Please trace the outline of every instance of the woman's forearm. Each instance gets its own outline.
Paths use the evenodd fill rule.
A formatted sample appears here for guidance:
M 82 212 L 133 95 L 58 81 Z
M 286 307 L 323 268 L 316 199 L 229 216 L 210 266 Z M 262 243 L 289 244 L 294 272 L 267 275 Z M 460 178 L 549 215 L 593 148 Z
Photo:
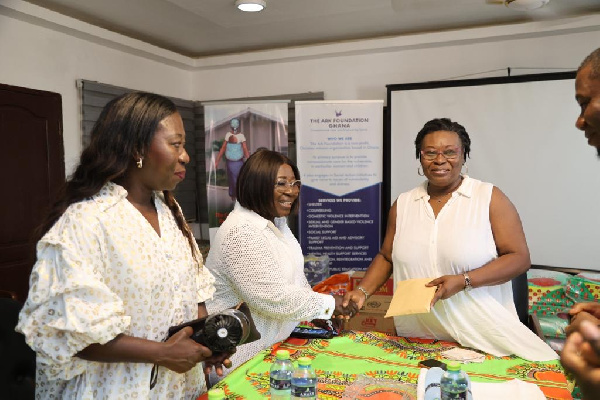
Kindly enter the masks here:
M 386 259 L 386 258 L 382 253 L 378 253 L 374 258 L 359 285 L 370 294 L 372 294 L 380 288 L 389 278 L 392 272 L 392 265 L 391 261 Z
M 107 362 L 122 362 L 153 363 L 158 363 L 162 357 L 162 353 L 164 349 L 164 343 L 134 337 L 121 334 L 105 344 L 94 343 L 80 351 L 77 356 L 88 361 Z
M 105 344 L 93 344 L 79 352 L 77 356 L 85 360 L 109 363 L 114 362 L 147 363 L 159 365 L 179 373 L 186 372 L 200 362 L 213 355 L 210 349 L 197 343 L 189 337 L 193 332 L 189 326 L 172 335 L 166 342 L 157 342 L 125 335 L 120 335 Z

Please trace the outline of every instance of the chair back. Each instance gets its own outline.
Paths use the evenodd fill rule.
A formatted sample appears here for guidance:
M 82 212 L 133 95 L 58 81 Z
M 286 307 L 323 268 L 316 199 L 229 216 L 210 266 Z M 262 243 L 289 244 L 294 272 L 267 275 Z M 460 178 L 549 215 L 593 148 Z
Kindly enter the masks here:
M 4 398 L 14 400 L 33 400 L 35 396 L 35 381 L 36 357 L 35 352 L 26 344 L 24 335 L 14 331 L 18 321 L 18 317 L 22 304 L 11 297 L 0 297 L 0 398 Z
M 529 326 L 529 297 L 527 277 L 527 272 L 525 272 L 512 279 L 513 298 L 518 316 L 520 321 L 527 326 Z

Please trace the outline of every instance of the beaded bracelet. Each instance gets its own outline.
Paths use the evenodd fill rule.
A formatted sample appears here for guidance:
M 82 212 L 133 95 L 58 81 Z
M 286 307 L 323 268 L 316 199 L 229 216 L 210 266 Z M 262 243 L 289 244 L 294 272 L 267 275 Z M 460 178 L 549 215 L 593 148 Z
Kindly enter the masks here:
M 358 286 L 357 289 L 362 292 L 365 296 L 365 300 L 367 300 L 370 296 L 371 295 L 367 292 L 368 291 L 361 286 Z

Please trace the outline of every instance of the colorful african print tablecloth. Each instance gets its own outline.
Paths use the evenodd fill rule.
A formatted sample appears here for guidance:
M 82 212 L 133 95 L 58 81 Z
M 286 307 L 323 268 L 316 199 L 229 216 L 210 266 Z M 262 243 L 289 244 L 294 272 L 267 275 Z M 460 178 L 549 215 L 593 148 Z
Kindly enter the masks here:
M 263 399 L 269 396 L 269 372 L 276 350 L 285 349 L 289 351 L 293 360 L 303 356 L 311 358 L 318 377 L 318 399 L 334 400 L 344 398 L 344 391 L 359 377 L 364 376 L 405 383 L 388 390 L 378 387 L 363 398 L 376 399 L 416 399 L 416 385 L 420 369 L 418 365 L 419 361 L 434 358 L 442 361 L 441 352 L 459 346 L 455 343 L 435 340 L 417 339 L 389 336 L 381 333 L 346 331 L 339 336 L 332 339 L 298 339 L 290 338 L 262 352 L 232 372 L 216 386 L 224 389 L 227 399 Z M 558 360 L 549 362 L 530 362 L 514 356 L 500 358 L 488 355 L 483 363 L 464 364 L 463 367 L 473 381 L 488 382 L 499 382 L 516 379 L 537 384 L 548 399 L 572 399 L 563 370 Z

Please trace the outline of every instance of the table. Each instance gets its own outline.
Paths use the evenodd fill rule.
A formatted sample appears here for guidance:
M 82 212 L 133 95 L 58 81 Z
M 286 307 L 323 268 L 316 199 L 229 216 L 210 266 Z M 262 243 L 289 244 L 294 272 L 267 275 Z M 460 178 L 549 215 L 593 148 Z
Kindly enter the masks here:
M 330 340 L 320 339 L 300 339 L 290 338 L 263 351 L 233 371 L 223 380 L 215 386 L 224 389 L 228 399 L 265 399 L 269 393 L 269 372 L 276 350 L 285 349 L 289 351 L 293 360 L 304 355 L 311 358 L 318 377 L 318 399 L 332 400 L 342 398 L 345 388 L 349 385 L 361 374 L 371 377 L 391 379 L 414 385 L 414 389 L 386 398 L 409 399 L 416 399 L 416 385 L 420 369 L 418 365 L 419 361 L 432 358 L 442 359 L 440 353 L 452 347 L 460 347 L 457 343 L 434 340 L 397 337 L 375 332 L 344 331 L 341 335 Z M 486 360 L 479 364 L 467 364 L 463 367 L 473 381 L 496 382 L 517 379 L 537 384 L 548 399 L 572 399 L 563 370 L 558 360 L 547 362 L 530 362 L 514 356 L 497 358 L 491 355 L 486 355 Z

